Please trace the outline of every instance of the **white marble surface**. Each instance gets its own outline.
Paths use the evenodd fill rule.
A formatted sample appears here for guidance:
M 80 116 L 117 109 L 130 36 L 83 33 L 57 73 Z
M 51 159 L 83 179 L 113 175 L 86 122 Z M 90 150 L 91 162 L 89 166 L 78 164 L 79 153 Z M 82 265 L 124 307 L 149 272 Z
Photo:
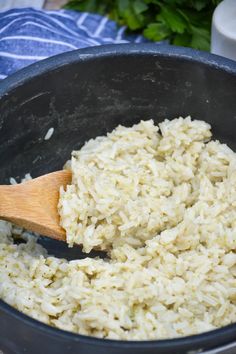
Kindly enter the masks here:
M 14 8 L 31 7 L 39 9 L 43 7 L 45 0 L 6 0 L 0 0 L 0 11 L 4 11 Z
M 45 3 L 44 7 L 45 9 L 56 10 L 54 9 L 59 9 L 69 1 L 67 0 L 46 0 Z

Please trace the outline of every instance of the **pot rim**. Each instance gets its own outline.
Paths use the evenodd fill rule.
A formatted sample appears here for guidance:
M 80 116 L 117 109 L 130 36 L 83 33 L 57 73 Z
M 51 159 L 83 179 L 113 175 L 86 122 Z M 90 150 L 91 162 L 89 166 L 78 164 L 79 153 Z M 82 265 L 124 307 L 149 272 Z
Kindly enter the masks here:
M 103 57 L 126 56 L 143 56 L 150 55 L 158 57 L 167 57 L 201 64 L 230 73 L 236 77 L 236 62 L 232 60 L 205 52 L 189 48 L 172 46 L 164 44 L 148 43 L 140 44 L 120 44 L 104 45 L 80 49 L 56 55 L 30 65 L 13 74 L 0 82 L 0 99 L 18 87 L 23 85 L 30 80 L 58 68 L 80 62 L 84 62 Z M 0 299 L 0 310 L 32 327 L 36 330 L 40 330 L 49 336 L 54 336 L 67 339 L 72 341 L 95 345 L 109 348 L 114 347 L 122 349 L 128 348 L 132 349 L 139 348 L 147 349 L 151 347 L 158 349 L 166 349 L 172 347 L 176 349 L 193 348 L 197 347 L 204 349 L 205 346 L 209 350 L 209 342 L 222 345 L 235 339 L 236 331 L 236 323 L 232 324 L 213 330 L 194 335 L 175 338 L 171 339 L 132 341 L 106 339 L 83 335 L 67 331 L 48 325 L 33 318 L 17 310 Z
M 220 56 L 199 50 L 166 44 L 146 43 L 126 43 L 124 44 L 112 44 L 89 47 L 84 48 L 62 53 L 36 62 L 20 70 L 6 78 L 0 81 L 0 98 L 5 94 L 23 84 L 27 81 L 38 76 L 61 67 L 78 62 L 89 61 L 98 58 L 104 57 L 146 55 L 148 54 L 159 57 L 166 57 L 185 60 L 190 62 L 194 62 L 206 65 L 236 75 L 236 61 Z

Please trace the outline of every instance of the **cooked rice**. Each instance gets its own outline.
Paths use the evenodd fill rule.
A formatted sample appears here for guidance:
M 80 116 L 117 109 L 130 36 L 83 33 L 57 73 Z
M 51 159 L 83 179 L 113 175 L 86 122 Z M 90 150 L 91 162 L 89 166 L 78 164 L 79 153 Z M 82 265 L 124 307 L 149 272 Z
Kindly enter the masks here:
M 49 128 L 44 138 L 44 140 L 49 140 L 52 136 L 54 132 L 54 128 L 52 127 L 50 128 Z
M 99 137 L 86 143 L 80 151 L 73 152 L 71 161 L 66 166 L 72 169 L 73 176 L 72 185 L 61 191 L 59 206 L 62 226 L 66 229 L 68 244 L 81 244 L 86 252 L 94 248 L 109 249 L 110 260 L 88 258 L 81 260 L 68 261 L 49 256 L 32 235 L 24 231 L 23 236 L 27 243 L 18 245 L 13 242 L 13 234 L 21 234 L 22 230 L 5 222 L 1 222 L 0 236 L 0 297 L 21 311 L 48 324 L 73 332 L 100 337 L 118 339 L 146 339 L 169 338 L 199 333 L 226 325 L 236 320 L 236 154 L 227 146 L 211 140 L 210 125 L 201 121 L 193 121 L 189 118 L 163 122 L 157 127 L 150 121 L 142 121 L 131 128 L 119 127 L 105 137 Z

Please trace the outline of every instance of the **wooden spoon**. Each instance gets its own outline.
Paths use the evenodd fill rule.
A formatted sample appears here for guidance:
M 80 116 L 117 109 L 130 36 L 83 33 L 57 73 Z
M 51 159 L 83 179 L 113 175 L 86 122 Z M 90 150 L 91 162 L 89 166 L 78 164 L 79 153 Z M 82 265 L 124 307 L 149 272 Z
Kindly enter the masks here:
M 17 185 L 0 185 L 0 218 L 11 222 L 28 230 L 59 240 L 66 241 L 66 234 L 64 229 L 59 224 L 59 216 L 57 208 L 58 204 L 60 186 L 65 186 L 71 183 L 71 171 L 65 170 L 51 173 Z

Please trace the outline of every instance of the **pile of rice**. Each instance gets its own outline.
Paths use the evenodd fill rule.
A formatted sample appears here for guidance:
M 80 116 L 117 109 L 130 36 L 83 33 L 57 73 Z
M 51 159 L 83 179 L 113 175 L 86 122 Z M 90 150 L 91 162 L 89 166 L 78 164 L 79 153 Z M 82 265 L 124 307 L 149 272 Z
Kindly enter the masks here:
M 70 331 L 104 338 L 136 340 L 170 338 L 204 332 L 236 321 L 236 154 L 227 146 L 211 140 L 210 126 L 202 121 L 193 121 L 188 117 L 163 122 L 156 127 L 152 121 L 142 121 L 130 128 L 120 126 L 105 137 L 99 137 L 86 143 L 80 151 L 73 152 L 71 161 L 67 163 L 66 168 L 71 168 L 73 175 L 72 185 L 61 191 L 59 206 L 62 226 L 66 229 L 68 245 L 81 244 L 86 253 L 94 248 L 108 250 L 109 259 L 87 259 L 68 261 L 49 256 L 33 236 L 5 222 L 1 222 L 0 237 L 0 297 L 21 311 L 48 324 Z M 19 233 L 26 240 L 25 244 L 15 244 L 13 235 Z

